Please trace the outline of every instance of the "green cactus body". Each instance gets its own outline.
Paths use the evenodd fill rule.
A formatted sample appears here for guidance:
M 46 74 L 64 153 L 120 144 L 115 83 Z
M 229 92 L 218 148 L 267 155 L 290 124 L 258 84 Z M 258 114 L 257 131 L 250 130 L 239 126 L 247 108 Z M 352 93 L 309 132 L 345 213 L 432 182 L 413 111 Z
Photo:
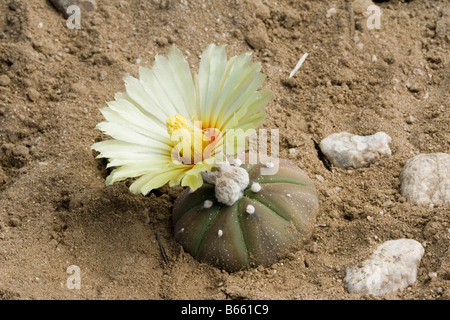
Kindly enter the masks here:
M 183 191 L 175 202 L 173 213 L 174 230 L 177 241 L 183 245 L 184 249 L 199 261 L 206 262 L 230 272 L 246 269 L 260 265 L 269 266 L 278 260 L 280 252 L 294 248 L 299 248 L 309 239 L 314 225 L 318 204 L 317 194 L 313 183 L 304 172 L 292 163 L 286 160 L 280 159 L 279 168 L 275 175 L 261 175 L 260 170 L 264 165 L 259 162 L 255 165 L 245 164 L 241 166 L 248 172 L 250 181 L 241 198 L 231 206 L 224 205 L 217 201 L 215 195 L 215 186 L 207 183 L 194 192 Z M 258 192 L 252 191 L 251 187 L 253 183 L 258 183 L 261 187 Z

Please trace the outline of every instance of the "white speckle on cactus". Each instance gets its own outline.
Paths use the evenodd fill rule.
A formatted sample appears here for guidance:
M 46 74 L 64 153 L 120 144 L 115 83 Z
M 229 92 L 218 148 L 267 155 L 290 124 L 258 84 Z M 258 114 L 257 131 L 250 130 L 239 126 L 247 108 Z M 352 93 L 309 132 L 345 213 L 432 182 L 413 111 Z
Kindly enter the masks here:
M 256 182 L 253 182 L 251 186 L 251 191 L 256 193 L 260 191 L 262 188 L 260 184 Z
M 319 145 L 321 150 L 328 159 L 336 166 L 343 169 L 351 167 L 358 168 L 367 166 L 374 161 L 383 156 L 391 156 L 391 151 L 388 144 L 391 142 L 391 137 L 384 132 L 378 132 L 373 135 L 365 136 L 354 135 L 347 132 L 342 132 L 330 135 L 321 141 Z
M 255 212 L 255 207 L 253 205 L 249 204 L 248 206 L 247 204 L 246 211 L 248 214 L 254 214 Z
M 399 239 L 385 242 L 377 247 L 370 258 L 364 261 L 359 269 L 358 267 L 347 268 L 346 275 L 344 282 L 349 292 L 361 293 L 377 295 L 387 294 L 406 287 L 416 282 L 417 270 L 424 252 L 423 246 L 417 241 L 410 239 Z
M 242 164 L 242 160 L 238 159 L 240 158 L 235 158 L 237 159 L 234 159 L 234 164 L 233 162 L 234 166 L 240 167 Z
M 213 201 L 209 200 L 205 200 L 204 203 L 203 207 L 206 208 L 211 208 L 213 204 Z
M 289 193 L 285 195 L 288 197 L 291 198 L 292 195 Z
M 268 162 L 264 165 L 268 168 L 273 168 L 274 167 L 274 163 L 272 162 Z
M 223 232 L 220 228 L 218 231 L 218 236 L 219 238 L 223 236 Z

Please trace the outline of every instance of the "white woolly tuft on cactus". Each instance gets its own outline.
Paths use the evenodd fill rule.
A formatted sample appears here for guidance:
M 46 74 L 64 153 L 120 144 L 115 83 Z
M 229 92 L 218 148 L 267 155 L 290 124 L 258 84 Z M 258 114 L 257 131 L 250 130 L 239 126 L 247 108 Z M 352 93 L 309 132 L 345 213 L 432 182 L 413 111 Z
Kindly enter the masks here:
M 217 200 L 222 203 L 229 206 L 233 205 L 238 200 L 242 197 L 244 191 L 247 187 L 249 183 L 249 176 L 246 170 L 240 167 L 232 166 L 227 163 L 224 163 L 216 168 L 216 170 L 208 172 L 203 172 L 202 175 L 203 180 L 211 184 L 215 184 L 215 195 Z

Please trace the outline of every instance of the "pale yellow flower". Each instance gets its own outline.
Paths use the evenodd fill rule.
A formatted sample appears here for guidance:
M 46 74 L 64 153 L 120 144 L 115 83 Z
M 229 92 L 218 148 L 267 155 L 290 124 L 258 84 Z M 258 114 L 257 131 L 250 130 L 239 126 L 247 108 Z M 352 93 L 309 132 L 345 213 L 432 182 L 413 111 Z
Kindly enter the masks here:
M 173 46 L 167 58 L 157 55 L 152 69 L 141 67 L 139 71 L 139 79 L 129 76 L 125 78 L 126 92 L 116 94 L 115 101 L 108 102 L 108 107 L 100 109 L 106 121 L 99 123 L 96 127 L 114 139 L 96 143 L 91 147 L 100 153 L 97 157 L 109 159 L 108 167 L 114 168 L 106 180 L 107 185 L 130 178 L 137 178 L 130 187 L 131 192 L 145 194 L 166 184 L 188 186 L 194 190 L 203 184 L 201 172 L 210 170 L 225 153 L 236 153 L 243 148 L 230 147 L 226 144 L 234 143 L 235 138 L 243 138 L 263 123 L 265 116 L 264 107 L 271 98 L 271 92 L 267 90 L 259 90 L 265 77 L 260 71 L 261 65 L 250 60 L 251 54 L 247 53 L 227 59 L 225 47 L 211 44 L 202 54 L 198 74 L 192 75 L 188 64 L 180 50 Z

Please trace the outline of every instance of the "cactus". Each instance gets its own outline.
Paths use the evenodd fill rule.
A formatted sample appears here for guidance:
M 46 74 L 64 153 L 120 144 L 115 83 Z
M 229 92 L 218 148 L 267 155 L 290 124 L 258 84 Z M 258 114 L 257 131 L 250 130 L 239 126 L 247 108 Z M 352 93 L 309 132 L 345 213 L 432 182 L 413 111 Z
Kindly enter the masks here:
M 317 194 L 313 183 L 304 172 L 291 162 L 279 158 L 279 167 L 275 175 L 261 175 L 261 168 L 267 166 L 260 161 L 256 164 L 249 164 L 245 162 L 240 167 L 247 171 L 249 178 L 248 186 L 243 190 L 239 199 L 233 205 L 226 205 L 217 201 L 214 184 L 204 183 L 202 187 L 193 192 L 188 189 L 184 190 L 175 201 L 173 211 L 173 218 L 175 238 L 193 257 L 202 262 L 206 262 L 225 270 L 233 272 L 261 265 L 266 267 L 276 262 L 282 252 L 301 248 L 310 236 L 314 225 L 318 204 Z

